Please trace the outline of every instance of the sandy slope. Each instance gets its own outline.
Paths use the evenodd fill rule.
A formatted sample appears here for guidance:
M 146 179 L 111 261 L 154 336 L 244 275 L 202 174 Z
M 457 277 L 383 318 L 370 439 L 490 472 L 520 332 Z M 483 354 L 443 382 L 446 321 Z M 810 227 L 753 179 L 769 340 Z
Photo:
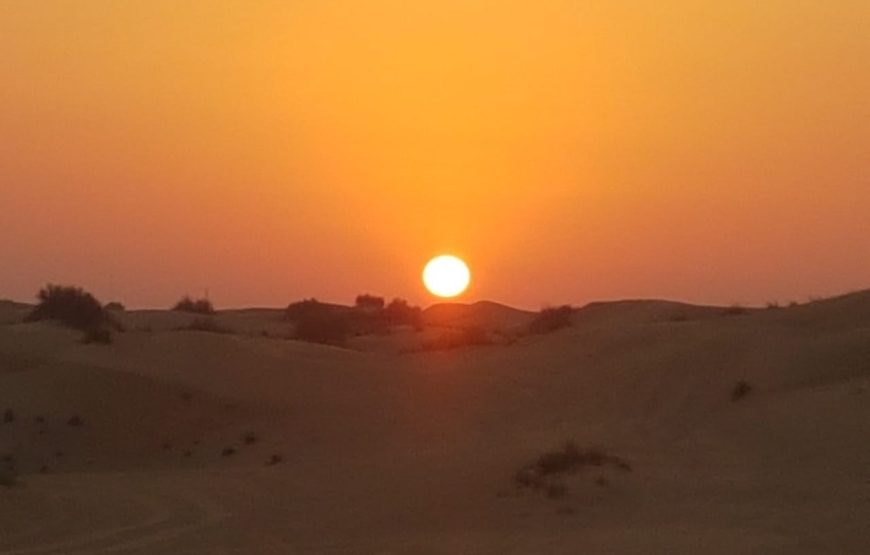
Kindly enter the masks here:
M 870 541 L 870 484 L 867 475 L 870 451 L 870 292 L 801 306 L 725 317 L 721 309 L 647 300 L 597 304 L 578 311 L 572 328 L 503 345 L 414 354 L 354 351 L 258 336 L 175 331 L 178 315 L 160 312 L 127 314 L 128 330 L 109 346 L 81 345 L 74 334 L 45 323 L 0 325 L 0 409 L 14 408 L 16 421 L 0 425 L 0 453 L 11 453 L 21 473 L 21 486 L 0 490 L 0 554 L 179 553 L 764 553 L 865 553 Z M 631 474 L 594 469 L 566 479 L 570 494 L 558 499 L 516 490 L 511 477 L 519 467 L 568 438 L 584 445 L 601 445 L 631 461 Z M 275 324 L 274 313 L 253 311 L 220 316 L 244 320 L 251 330 Z M 487 308 L 477 323 L 489 327 L 514 323 L 515 313 Z M 732 403 L 730 393 L 739 379 L 754 386 L 747 398 Z M 84 426 L 67 425 L 71 414 L 81 415 Z M 266 466 L 273 453 L 283 456 L 281 464 Z M 474 311 L 463 311 L 463 323 L 474 322 Z M 251 445 L 242 439 L 250 431 L 258 437 Z M 608 485 L 593 483 L 602 474 Z

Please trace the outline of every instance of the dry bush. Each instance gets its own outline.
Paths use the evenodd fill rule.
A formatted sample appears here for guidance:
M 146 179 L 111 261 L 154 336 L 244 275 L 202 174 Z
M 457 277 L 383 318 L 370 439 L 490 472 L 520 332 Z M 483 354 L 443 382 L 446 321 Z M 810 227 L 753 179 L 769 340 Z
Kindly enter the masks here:
M 210 300 L 206 298 L 194 299 L 186 295 L 173 306 L 172 310 L 177 311 L 209 315 L 215 313 L 215 310 Z
M 540 334 L 549 333 L 572 325 L 572 317 L 575 309 L 567 304 L 559 307 L 549 307 L 542 309 L 530 323 L 528 327 L 529 332 L 535 334 Z
M 561 449 L 547 452 L 539 456 L 537 460 L 524 466 L 517 471 L 514 477 L 514 481 L 518 487 L 528 488 L 538 490 L 544 490 L 548 496 L 552 497 L 553 491 L 558 491 L 558 496 L 562 496 L 566 491 L 563 485 L 553 480 L 559 477 L 575 473 L 585 468 L 609 466 L 624 472 L 629 472 L 633 469 L 628 462 L 617 456 L 611 455 L 599 448 L 580 449 L 571 441 L 565 443 Z

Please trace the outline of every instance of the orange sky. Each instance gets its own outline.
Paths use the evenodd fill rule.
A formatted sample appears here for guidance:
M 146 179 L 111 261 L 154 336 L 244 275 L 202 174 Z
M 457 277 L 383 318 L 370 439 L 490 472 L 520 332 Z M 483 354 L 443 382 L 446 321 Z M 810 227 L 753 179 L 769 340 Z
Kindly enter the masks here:
M 785 301 L 870 287 L 870 7 L 866 0 L 669 1 L 463 0 L 138 1 L 6 0 L 0 3 L 0 296 L 28 300 L 45 281 L 81 284 L 104 300 L 119 299 L 133 306 L 166 306 L 183 294 L 208 290 L 218 306 L 281 305 L 303 296 L 345 302 L 364 291 L 429 303 L 418 275 L 428 257 L 446 250 L 467 258 L 475 278 L 466 300 L 488 298 L 526 307 L 618 297 L 660 297 L 715 303 Z

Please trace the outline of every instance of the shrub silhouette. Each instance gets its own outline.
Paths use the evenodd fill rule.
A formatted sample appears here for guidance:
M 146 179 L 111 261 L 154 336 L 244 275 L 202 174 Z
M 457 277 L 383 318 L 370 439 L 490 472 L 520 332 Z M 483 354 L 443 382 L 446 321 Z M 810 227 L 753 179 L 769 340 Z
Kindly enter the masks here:
M 375 296 L 368 294 L 361 294 L 356 297 L 355 302 L 355 307 L 362 310 L 373 312 L 379 312 L 383 310 L 385 306 L 385 302 L 384 298 Z
M 309 316 L 322 314 L 330 310 L 329 306 L 320 302 L 314 298 L 299 301 L 289 304 L 285 310 L 285 318 L 294 322 Z
M 113 301 L 106 304 L 104 308 L 110 311 L 117 311 L 121 312 L 126 310 L 125 306 L 121 302 Z
M 49 284 L 38 292 L 37 297 L 39 301 L 36 307 L 27 317 L 26 321 L 56 320 L 67 326 L 84 331 L 111 326 L 119 329 L 118 325 L 111 320 L 99 301 L 92 295 L 79 287 Z
M 388 325 L 393 326 L 407 325 L 419 330 L 423 325 L 422 310 L 420 307 L 412 306 L 405 300 L 400 298 L 394 298 L 384 309 L 383 313 Z
M 213 315 L 215 312 L 214 308 L 210 300 L 206 298 L 194 299 L 186 295 L 173 306 L 172 310 L 177 311 Z
M 529 333 L 540 334 L 549 333 L 562 328 L 570 327 L 572 324 L 573 307 L 566 305 L 556 307 L 549 307 L 542 309 L 530 323 L 529 328 Z
M 295 338 L 299 340 L 324 344 L 340 345 L 344 344 L 350 332 L 350 323 L 348 318 L 330 311 L 307 314 L 296 321 Z

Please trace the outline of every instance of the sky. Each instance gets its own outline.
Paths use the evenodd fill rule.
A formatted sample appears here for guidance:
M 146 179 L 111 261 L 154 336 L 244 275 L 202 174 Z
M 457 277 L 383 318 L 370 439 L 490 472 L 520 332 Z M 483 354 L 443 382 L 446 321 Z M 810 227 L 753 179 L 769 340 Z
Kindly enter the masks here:
M 429 257 L 448 252 L 465 258 L 474 276 L 464 300 L 494 300 L 526 308 L 618 298 L 663 298 L 715 304 L 783 302 L 870 288 L 870 4 L 865 0 L 813 1 L 581 0 L 387 0 L 189 1 L 3 0 L 0 11 L 0 297 L 28 301 L 45 282 L 82 285 L 100 298 L 139 307 L 167 307 L 184 294 L 209 294 L 217 306 L 282 306 L 303 296 L 348 303 L 362 291 L 429 304 L 419 275 Z

